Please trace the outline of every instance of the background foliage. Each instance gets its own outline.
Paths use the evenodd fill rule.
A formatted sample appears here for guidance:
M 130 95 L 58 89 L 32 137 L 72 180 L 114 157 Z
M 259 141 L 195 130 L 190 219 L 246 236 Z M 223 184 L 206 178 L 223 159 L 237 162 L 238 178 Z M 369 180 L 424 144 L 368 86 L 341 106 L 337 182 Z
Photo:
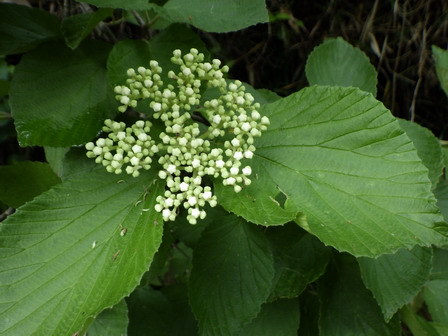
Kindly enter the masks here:
M 0 335 L 227 335 L 447 335 L 448 325 L 448 261 L 447 242 L 448 186 L 445 177 L 447 161 L 445 143 L 448 84 L 447 5 L 441 1 L 407 2 L 374 2 L 316 1 L 303 9 L 296 1 L 231 0 L 201 1 L 93 0 L 85 1 L 25 1 L 18 4 L 0 3 L 0 210 Z M 167 73 L 172 49 L 187 51 L 194 46 L 209 58 L 218 57 L 231 67 L 230 78 L 243 80 L 262 107 L 260 112 L 271 119 L 271 127 L 256 143 L 253 183 L 238 194 L 216 182 L 214 188 L 221 206 L 207 210 L 207 218 L 193 227 L 180 215 L 176 221 L 163 223 L 160 214 L 153 210 L 156 196 L 164 189 L 154 169 L 136 178 L 108 174 L 88 160 L 81 145 L 95 138 L 105 118 L 118 118 L 128 123 L 151 113 L 145 106 L 118 117 L 112 87 L 124 81 L 126 70 L 157 59 Z

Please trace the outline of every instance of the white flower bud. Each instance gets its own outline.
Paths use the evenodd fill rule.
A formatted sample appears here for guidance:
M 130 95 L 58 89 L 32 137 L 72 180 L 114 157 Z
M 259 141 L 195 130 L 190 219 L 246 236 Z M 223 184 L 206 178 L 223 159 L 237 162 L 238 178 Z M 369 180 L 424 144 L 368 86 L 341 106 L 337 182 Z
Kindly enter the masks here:
M 172 212 L 168 209 L 164 209 L 162 212 L 162 217 L 163 215 L 164 220 L 166 220 L 170 217 L 171 213 Z
M 134 145 L 132 148 L 132 151 L 137 154 L 138 152 L 139 154 L 142 150 L 142 147 L 138 145 Z
M 195 218 L 198 218 L 200 215 L 200 210 L 197 208 L 193 208 L 191 211 L 191 216 Z
M 240 140 L 236 138 L 233 138 L 231 141 L 232 146 L 235 147 L 239 147 L 240 145 Z
M 197 198 L 193 196 L 190 196 L 187 201 L 190 206 L 193 206 L 197 204 Z
M 251 159 L 253 156 L 253 152 L 249 150 L 248 150 L 244 152 L 244 157 L 248 159 Z
M 161 111 L 162 107 L 162 105 L 160 103 L 156 102 L 155 102 L 152 107 L 155 112 Z
M 168 165 L 167 169 L 165 169 L 169 172 L 167 173 L 174 174 L 176 172 L 177 168 L 175 165 Z
M 164 171 L 159 171 L 158 176 L 160 177 L 158 178 L 165 179 L 167 177 L 167 173 Z
M 226 163 L 222 160 L 218 160 L 215 162 L 215 166 L 218 168 L 223 168 L 225 164 Z
M 242 169 L 242 173 L 247 176 L 251 175 L 252 171 L 252 170 L 250 166 L 247 166 Z
M 238 151 L 234 153 L 233 156 L 236 160 L 241 160 L 243 157 L 243 153 L 239 151 Z
M 233 175 L 237 175 L 239 172 L 239 168 L 237 167 L 231 167 L 230 169 L 230 173 Z
M 218 124 L 221 122 L 221 116 L 219 115 L 214 115 L 212 119 L 213 123 Z
M 134 158 L 133 156 L 130 160 L 130 163 L 134 166 L 138 165 L 140 161 L 140 159 L 134 156 Z
M 269 121 L 268 117 L 264 116 L 261 118 L 261 123 L 265 125 L 269 125 L 270 123 L 270 119 Z
M 97 155 L 97 156 L 102 154 L 103 151 L 101 147 L 94 147 L 92 151 L 93 153 L 93 154 Z
M 250 123 L 249 122 L 245 122 L 241 125 L 241 129 L 246 132 L 250 131 L 251 127 Z
M 205 191 L 202 196 L 204 200 L 208 200 L 212 198 L 212 194 L 211 191 Z
M 174 203 L 174 200 L 172 198 L 169 198 L 165 199 L 165 206 L 168 207 L 172 207 Z
M 245 99 L 243 97 L 239 96 L 238 96 L 235 101 L 237 101 L 235 102 L 239 105 L 243 105 L 245 103 Z
M 189 188 L 189 184 L 184 182 L 182 182 L 179 187 L 180 190 L 184 192 L 188 190 Z
M 126 96 L 122 96 L 120 99 L 120 103 L 124 105 L 128 105 L 130 101 L 130 98 Z

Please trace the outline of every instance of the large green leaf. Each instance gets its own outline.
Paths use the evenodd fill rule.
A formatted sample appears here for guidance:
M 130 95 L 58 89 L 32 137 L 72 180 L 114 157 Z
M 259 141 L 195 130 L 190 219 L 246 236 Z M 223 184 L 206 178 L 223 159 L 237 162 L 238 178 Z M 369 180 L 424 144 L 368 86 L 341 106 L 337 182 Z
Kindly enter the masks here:
M 108 17 L 112 15 L 114 9 L 105 8 L 101 8 L 95 12 L 78 14 L 66 18 L 62 21 L 61 28 L 62 33 L 65 41 L 67 45 L 72 49 L 77 48 L 84 38 L 88 36 L 93 30 L 99 22 Z
M 115 111 L 109 108 L 108 99 L 109 89 L 107 84 L 105 64 L 109 48 L 106 44 L 95 41 L 89 41 L 73 51 L 60 43 L 47 43 L 25 55 L 17 67 L 11 84 L 10 97 L 11 109 L 18 134 L 18 139 L 21 146 L 42 145 L 46 146 L 61 147 L 83 143 L 95 136 L 106 118 L 113 116 Z
M 232 215 L 223 215 L 217 218 L 205 229 L 201 238 L 195 247 L 193 258 L 193 267 L 190 279 L 189 288 L 190 302 L 194 313 L 199 320 L 200 335 L 233 335 L 241 331 L 242 327 L 256 317 L 261 310 L 261 306 L 268 298 L 274 274 L 273 259 L 268 241 L 261 230 L 254 225 L 246 222 Z
M 32 8 L 25 6 L 12 4 L 0 3 L 0 55 L 4 55 L 24 52 L 31 49 L 44 41 L 55 38 L 59 35 L 59 21 L 56 16 L 36 8 Z
M 153 210 L 155 199 L 162 190 L 161 183 L 154 183 L 153 172 L 149 172 L 138 178 L 125 177 L 107 173 L 101 168 L 94 171 L 77 174 L 65 182 L 54 187 L 21 208 L 0 225 L 0 335 L 48 335 L 69 336 L 78 332 L 82 334 L 86 320 L 94 317 L 104 309 L 117 303 L 134 289 L 147 269 L 160 243 L 162 234 L 162 220 L 160 214 Z
M 299 326 L 300 320 L 300 316 L 298 300 L 290 299 L 283 299 L 273 302 L 264 304 L 259 315 L 247 325 L 243 329 L 240 333 L 236 334 L 239 336 L 246 336 L 250 335 L 263 336 L 271 336 L 275 335 L 288 336 L 296 336 Z
M 157 5 L 146 0 L 123 1 L 119 0 L 85 0 L 81 1 L 100 7 L 119 8 L 130 10 L 155 10 L 161 18 L 172 23 L 185 23 L 190 24 L 202 30 L 210 32 L 227 32 L 239 30 L 260 23 L 267 22 L 269 18 L 264 0 L 211 0 L 207 1 L 199 0 L 168 0 L 163 7 Z
M 441 86 L 447 95 L 448 95 L 448 50 L 445 50 L 440 48 L 436 46 L 432 46 L 432 51 L 435 62 L 435 66 L 437 75 Z
M 324 42 L 313 50 L 309 56 L 306 65 L 306 76 L 310 84 L 342 86 L 346 87 L 351 86 L 356 87 L 376 95 L 377 76 L 376 71 L 365 54 L 359 49 L 354 47 L 340 37 L 336 39 L 329 39 Z
M 183 22 L 191 24 L 200 29 L 210 32 L 227 32 L 239 30 L 256 24 L 268 21 L 268 14 L 264 0 L 211 0 L 207 1 L 197 0 L 168 0 L 164 7 L 167 16 L 173 22 Z
M 105 310 L 99 315 L 97 317 L 90 326 L 87 333 L 87 336 L 123 336 L 127 334 L 128 320 L 128 311 L 126 303 L 123 299 L 122 301 L 113 307 Z
M 423 164 L 429 169 L 429 177 L 432 183 L 433 190 L 437 185 L 442 174 L 443 168 L 444 167 L 442 150 L 438 139 L 434 137 L 431 131 L 415 123 L 402 119 L 398 119 L 401 128 L 405 131 L 407 135 L 413 142 L 419 156 L 422 160 Z
M 318 237 L 321 241 L 342 251 L 347 251 L 358 256 L 374 256 L 395 251 L 399 248 L 443 243 L 446 239 L 445 233 L 447 228 L 436 206 L 427 169 L 422 163 L 411 141 L 404 133 L 396 120 L 384 106 L 369 94 L 355 88 L 327 87 L 316 86 L 304 89 L 297 93 L 262 107 L 261 112 L 269 116 L 271 124 L 267 131 L 255 143 L 257 149 L 252 165 L 255 173 L 261 165 L 267 174 L 258 177 L 272 179 L 288 199 L 292 206 L 301 211 L 306 218 L 300 222 L 304 228 Z
M 49 189 L 55 184 L 60 183 L 60 179 L 53 172 L 50 166 L 46 163 L 38 162 L 25 161 L 6 166 L 0 166 L 0 201 L 12 207 L 17 208 L 27 202 L 32 200 L 36 196 Z
M 273 246 L 274 264 L 276 271 L 271 297 L 278 298 L 293 298 L 299 296 L 308 284 L 318 279 L 324 272 L 330 257 L 330 249 L 326 247 L 316 238 L 292 223 L 288 223 L 284 227 L 268 229 L 267 234 Z
M 359 258 L 358 261 L 360 266 L 362 278 L 366 286 L 373 294 L 379 304 L 384 315 L 387 321 L 404 305 L 410 302 L 418 294 L 429 277 L 432 263 L 432 250 L 428 248 L 424 248 L 417 246 L 411 250 L 401 249 L 394 254 L 382 255 L 376 259 L 368 258 Z
M 130 322 L 128 330 L 128 336 L 194 336 L 198 335 L 197 328 L 197 323 L 192 313 L 188 303 L 188 299 L 185 286 L 181 285 L 173 285 L 165 288 L 161 291 L 148 288 L 139 288 L 131 294 L 128 300 Z
M 347 255 L 340 255 L 323 280 L 319 285 L 319 293 L 321 304 L 319 324 L 320 336 L 397 336 L 401 334 L 397 318 L 388 323 L 385 322 L 378 306 L 370 293 L 364 286 L 360 278 L 358 266 L 355 259 Z

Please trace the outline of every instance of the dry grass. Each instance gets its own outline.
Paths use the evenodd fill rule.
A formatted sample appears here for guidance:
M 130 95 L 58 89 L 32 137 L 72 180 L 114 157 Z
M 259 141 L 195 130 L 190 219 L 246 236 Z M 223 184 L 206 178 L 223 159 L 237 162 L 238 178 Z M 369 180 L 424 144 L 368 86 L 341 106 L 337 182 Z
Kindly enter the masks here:
M 371 0 L 357 1 L 335 0 L 326 1 L 270 0 L 267 5 L 273 13 L 281 12 L 289 15 L 291 19 L 253 27 L 242 31 L 229 34 L 206 35 L 215 47 L 221 45 L 217 52 L 221 58 L 234 61 L 233 76 L 244 79 L 256 87 L 262 87 L 274 90 L 283 95 L 289 94 L 307 85 L 304 73 L 304 66 L 308 55 L 314 47 L 321 43 L 325 38 L 341 36 L 352 44 L 359 47 L 366 53 L 377 70 L 379 76 L 378 97 L 396 116 L 416 121 L 432 130 L 438 136 L 448 139 L 448 100 L 438 83 L 431 54 L 431 45 L 448 48 L 448 1 L 440 0 Z M 303 22 L 303 26 L 298 25 L 294 18 Z

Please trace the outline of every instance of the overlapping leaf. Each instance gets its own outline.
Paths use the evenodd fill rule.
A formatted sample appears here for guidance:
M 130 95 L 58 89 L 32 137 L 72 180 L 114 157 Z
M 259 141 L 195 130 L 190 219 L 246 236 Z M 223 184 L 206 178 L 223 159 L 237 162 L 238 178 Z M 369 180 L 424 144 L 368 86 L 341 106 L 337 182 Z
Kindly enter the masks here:
M 374 95 L 376 95 L 377 76 L 376 71 L 365 54 L 359 49 L 354 47 L 340 37 L 336 39 L 329 39 L 324 42 L 313 50 L 308 57 L 306 65 L 306 75 L 310 85 L 331 85 L 348 87 L 349 86 L 357 87 Z
M 193 258 L 193 266 L 189 286 L 190 302 L 194 313 L 199 322 L 200 333 L 204 335 L 233 335 L 242 330 L 243 325 L 249 322 L 258 315 L 264 302 L 268 298 L 274 274 L 273 260 L 268 241 L 261 231 L 255 226 L 231 215 L 222 215 L 214 220 L 205 230 L 201 238 L 195 247 Z
M 274 302 L 264 304 L 259 315 L 247 325 L 244 328 L 238 335 L 239 336 L 255 335 L 260 336 L 270 336 L 274 335 L 291 336 L 296 336 L 300 321 L 300 316 L 298 300 L 296 299 L 282 299 Z
M 364 287 L 359 274 L 359 270 L 356 261 L 347 255 L 344 256 L 340 255 L 321 283 L 319 281 L 319 293 L 321 305 L 319 323 L 320 336 L 397 336 L 401 334 L 400 327 L 397 318 L 388 323 L 385 322 L 378 306 L 369 291 Z
M 4 55 L 24 52 L 29 50 L 41 43 L 48 40 L 56 38 L 60 34 L 59 29 L 59 21 L 56 16 L 36 8 L 31 8 L 27 6 L 12 4 L 0 3 L 0 55 Z
M 440 48 L 436 46 L 432 46 L 432 51 L 435 62 L 436 71 L 440 84 L 447 95 L 448 95 L 448 50 L 445 50 Z
M 432 190 L 436 187 L 439 181 L 444 166 L 443 161 L 443 153 L 439 142 L 437 138 L 435 138 L 431 131 L 415 123 L 403 119 L 399 119 L 398 121 L 401 127 L 413 142 L 419 156 L 422 160 L 423 164 L 428 168 L 429 177 L 432 183 Z
M 23 161 L 12 165 L 0 166 L 0 201 L 12 207 L 17 208 L 27 202 L 32 200 L 36 196 L 49 189 L 54 185 L 60 182 L 60 180 L 53 172 L 48 164 L 40 162 Z
M 123 177 L 107 173 L 101 168 L 92 172 L 81 173 L 46 192 L 21 208 L 0 225 L 0 334 L 5 335 L 53 335 L 64 336 L 82 332 L 85 321 L 95 316 L 105 308 L 112 306 L 133 290 L 148 267 L 161 241 L 162 225 L 160 214 L 153 210 L 155 199 L 162 189 L 159 183 L 153 184 L 153 174 L 147 173 L 138 178 Z
M 347 251 L 355 255 L 374 256 L 395 251 L 399 248 L 420 245 L 440 244 L 445 241 L 446 226 L 435 204 L 427 169 L 422 163 L 411 141 L 403 132 L 395 119 L 386 108 L 371 95 L 354 88 L 328 87 L 314 86 L 262 107 L 262 113 L 268 115 L 272 125 L 255 144 L 257 149 L 253 164 L 255 172 L 261 165 L 266 173 L 263 178 L 272 179 L 293 205 L 306 216 L 304 227 L 326 244 L 331 245 L 342 251 Z
M 115 114 L 109 103 L 109 88 L 107 84 L 105 63 L 110 46 L 100 42 L 90 41 L 73 51 L 59 43 L 47 43 L 25 55 L 17 68 L 11 85 L 10 96 L 11 109 L 18 135 L 18 139 L 21 146 L 41 145 L 57 147 L 61 147 L 84 143 L 95 136 L 106 118 Z
M 370 289 L 380 306 L 383 314 L 388 322 L 400 307 L 408 303 L 418 294 L 429 277 L 431 268 L 432 254 L 432 250 L 428 248 L 416 247 L 410 250 L 401 249 L 394 254 L 382 255 L 376 259 L 366 258 L 359 258 L 359 263 L 361 271 L 361 275 L 366 287 Z

